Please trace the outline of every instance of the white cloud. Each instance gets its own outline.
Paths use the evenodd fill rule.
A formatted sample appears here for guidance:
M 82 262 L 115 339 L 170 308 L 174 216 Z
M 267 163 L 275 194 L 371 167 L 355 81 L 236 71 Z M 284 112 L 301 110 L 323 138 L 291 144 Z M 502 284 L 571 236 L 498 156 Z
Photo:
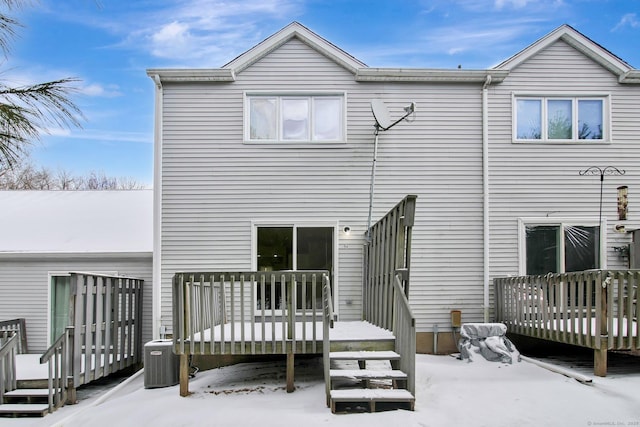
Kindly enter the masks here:
M 620 29 L 628 26 L 632 28 L 640 28 L 640 21 L 635 13 L 626 13 L 621 19 L 618 23 L 613 29 L 612 31 L 616 31 Z
M 89 141 L 104 142 L 110 143 L 117 142 L 144 143 L 153 143 L 153 134 L 141 132 L 135 132 L 93 129 L 69 129 L 52 127 L 45 130 L 47 136 L 65 139 L 77 139 Z
M 106 21 L 103 16 L 85 15 L 80 18 L 67 13 L 65 18 L 79 21 L 86 25 L 102 28 L 119 37 L 121 42 L 110 47 L 143 51 L 150 55 L 164 60 L 162 66 L 180 66 L 219 67 L 232 59 L 244 50 L 253 46 L 290 21 L 301 8 L 305 0 L 238 0 L 234 1 L 222 0 L 176 0 L 169 2 L 156 2 L 151 10 L 131 2 L 127 8 L 114 15 L 108 15 L 111 19 Z
M 92 97 L 106 97 L 110 98 L 122 96 L 122 94 L 119 90 L 119 87 L 116 85 L 112 85 L 104 86 L 96 83 L 83 86 L 79 89 L 80 93 Z
M 154 56 L 166 58 L 172 58 L 184 53 L 191 45 L 195 44 L 196 40 L 190 33 L 188 24 L 174 21 L 161 27 L 149 36 L 152 45 L 151 50 Z
M 495 6 L 497 9 L 501 9 L 505 7 L 506 6 L 511 6 L 514 8 L 522 8 L 526 6 L 530 1 L 531 0 L 495 0 Z
M 454 55 L 462 53 L 466 51 L 466 49 L 461 47 L 452 47 L 446 52 L 450 55 Z

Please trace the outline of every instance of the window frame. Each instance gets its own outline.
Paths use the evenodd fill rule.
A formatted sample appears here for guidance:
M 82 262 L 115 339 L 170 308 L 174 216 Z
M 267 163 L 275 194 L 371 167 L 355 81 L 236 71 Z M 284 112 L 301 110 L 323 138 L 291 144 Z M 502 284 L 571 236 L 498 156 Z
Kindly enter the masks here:
M 52 296 L 54 285 L 54 278 L 59 277 L 71 277 L 71 273 L 76 273 L 79 271 L 73 270 L 51 270 L 47 272 L 47 329 L 46 327 L 47 346 L 53 345 L 53 337 L 51 336 L 53 332 L 52 327 L 53 317 L 52 319 L 52 314 L 54 302 Z M 101 269 L 93 273 L 114 276 L 118 276 L 120 271 L 112 270 L 102 271 Z
M 314 146 L 318 145 L 333 144 L 343 144 L 346 142 L 347 128 L 347 93 L 342 91 L 244 91 L 243 130 L 243 139 L 245 144 L 265 144 L 269 145 L 278 144 L 284 144 L 289 145 L 293 144 Z M 276 139 L 255 139 L 251 138 L 251 98 L 276 98 Z M 318 139 L 314 136 L 315 105 L 315 99 L 326 99 L 337 98 L 340 102 L 340 109 L 339 138 L 330 140 Z M 282 101 L 284 99 L 308 99 L 308 128 L 307 137 L 302 139 L 284 139 Z
M 339 240 L 339 221 L 289 221 L 267 220 L 257 220 L 251 222 L 251 271 L 257 271 L 258 267 L 257 263 L 258 237 L 258 228 L 267 227 L 289 227 L 293 228 L 292 254 L 293 260 L 293 269 L 295 270 L 297 266 L 297 228 L 333 228 L 333 237 L 332 258 L 333 270 L 331 288 L 334 301 L 339 301 Z M 264 310 L 271 315 L 272 311 L 276 316 L 284 314 L 282 310 Z M 262 312 L 257 309 L 257 301 L 253 301 L 254 315 L 258 315 Z M 339 304 L 334 304 L 334 313 L 339 316 Z
M 529 144 L 608 144 L 612 142 L 611 133 L 611 95 L 602 93 L 587 93 L 583 94 L 569 93 L 520 93 L 512 92 L 512 143 Z M 553 139 L 548 137 L 548 101 L 571 101 L 572 125 L 572 138 L 568 139 Z M 602 101 L 602 139 L 579 139 L 579 101 L 589 101 L 597 100 Z M 541 122 L 541 139 L 525 138 L 518 138 L 518 100 L 537 100 L 541 102 L 541 114 L 540 118 Z
M 526 275 L 527 260 L 526 255 L 526 226 L 551 226 L 556 225 L 562 228 L 562 237 L 559 242 L 561 254 L 558 265 L 561 273 L 565 273 L 565 230 L 567 226 L 574 226 L 595 227 L 600 226 L 598 255 L 600 263 L 599 269 L 607 269 L 606 246 L 606 239 L 607 219 L 602 217 L 602 223 L 598 225 L 598 220 L 593 218 L 561 217 L 526 217 L 522 218 L 518 218 L 518 273 L 521 277 Z

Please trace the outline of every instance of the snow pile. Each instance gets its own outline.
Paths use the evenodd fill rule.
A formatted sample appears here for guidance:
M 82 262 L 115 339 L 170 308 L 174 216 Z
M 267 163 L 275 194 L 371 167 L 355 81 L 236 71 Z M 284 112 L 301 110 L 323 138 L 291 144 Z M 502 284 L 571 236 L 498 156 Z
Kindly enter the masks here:
M 467 323 L 462 325 L 460 333 L 461 337 L 459 344 L 460 357 L 464 360 L 473 361 L 474 357 L 479 354 L 489 361 L 500 361 L 504 363 L 511 363 L 514 361 L 520 361 L 520 354 L 517 350 L 514 345 L 506 336 L 507 329 L 505 325 L 501 323 Z

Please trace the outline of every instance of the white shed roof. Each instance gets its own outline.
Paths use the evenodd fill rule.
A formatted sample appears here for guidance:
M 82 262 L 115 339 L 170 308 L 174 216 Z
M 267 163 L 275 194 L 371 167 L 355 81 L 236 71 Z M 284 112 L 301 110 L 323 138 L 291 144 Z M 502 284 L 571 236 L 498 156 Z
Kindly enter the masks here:
M 151 253 L 153 249 L 153 190 L 87 191 L 30 191 L 0 191 L 0 253 Z

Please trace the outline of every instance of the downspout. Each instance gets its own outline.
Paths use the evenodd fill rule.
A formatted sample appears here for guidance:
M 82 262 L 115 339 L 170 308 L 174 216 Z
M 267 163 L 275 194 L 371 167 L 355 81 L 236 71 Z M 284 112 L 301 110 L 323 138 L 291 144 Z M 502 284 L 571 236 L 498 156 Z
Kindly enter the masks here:
M 153 222 L 154 226 L 153 231 L 153 263 L 152 267 L 153 281 L 153 299 L 152 303 L 153 311 L 152 318 L 153 332 L 153 339 L 165 338 L 166 332 L 162 324 L 162 318 L 161 295 L 162 288 L 161 247 L 161 234 L 162 218 L 161 214 L 162 198 L 162 130 L 163 98 L 163 89 L 161 80 L 159 74 L 153 76 L 156 88 L 155 95 L 154 162 L 154 176 L 153 185 L 154 191 Z
M 488 112 L 488 87 L 491 83 L 491 75 L 487 75 L 482 88 L 482 157 L 483 167 L 482 171 L 483 177 L 483 269 L 483 302 L 484 322 L 489 322 L 489 318 L 490 264 L 490 219 L 489 176 L 489 147 Z

